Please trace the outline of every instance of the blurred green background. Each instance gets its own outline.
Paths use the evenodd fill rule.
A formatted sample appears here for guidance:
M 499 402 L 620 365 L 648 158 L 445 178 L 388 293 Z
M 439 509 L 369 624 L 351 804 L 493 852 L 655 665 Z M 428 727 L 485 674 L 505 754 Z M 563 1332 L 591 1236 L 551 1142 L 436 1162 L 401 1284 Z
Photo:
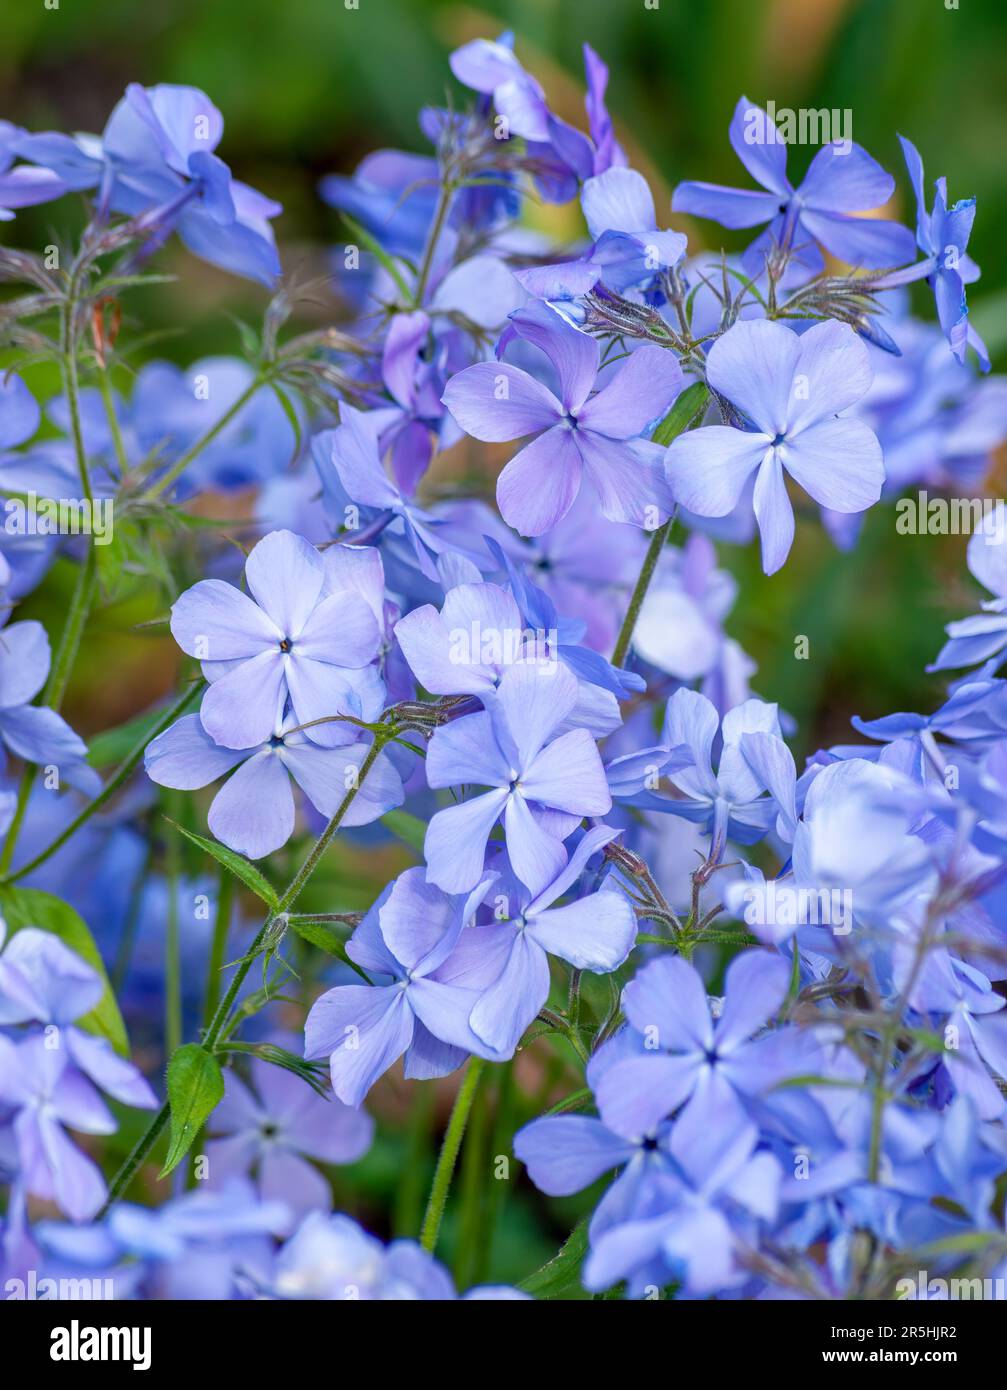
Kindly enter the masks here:
M 489 0 L 479 8 L 438 0 L 306 0 L 65 0 L 51 10 L 40 0 L 0 0 L 0 115 L 33 129 L 99 130 L 128 81 L 185 83 L 203 87 L 223 111 L 227 128 L 219 151 L 238 176 L 285 204 L 276 226 L 286 268 L 304 279 L 324 268 L 325 248 L 340 239 L 340 220 L 316 196 L 317 181 L 326 172 L 349 172 L 367 152 L 388 144 L 422 151 L 416 111 L 455 90 L 446 61 L 449 50 L 470 38 L 514 30 L 520 57 L 542 81 L 554 110 L 583 126 L 581 43 L 587 39 L 612 68 L 608 103 L 631 162 L 649 175 L 661 212 L 675 183 L 687 177 L 748 185 L 727 141 L 727 126 L 738 95 L 783 107 L 852 108 L 854 137 L 899 178 L 895 214 L 912 221 L 896 132 L 911 136 L 923 154 L 928 181 L 945 172 L 951 199 L 976 195 L 979 211 L 970 249 L 985 271 L 969 298 L 1001 369 L 1007 364 L 1007 260 L 1004 256 L 1007 18 L 1005 0 L 828 0 L 661 0 L 655 9 L 638 0 Z M 742 587 L 727 628 L 760 663 L 754 689 L 781 704 L 798 720 L 797 756 L 850 736 L 849 715 L 935 707 L 944 685 L 923 672 L 941 645 L 943 623 L 974 611 L 979 593 L 964 569 L 964 538 L 895 537 L 893 512 L 876 508 L 854 553 L 838 554 L 813 518 L 801 526 L 788 566 L 771 580 L 761 575 L 756 547 L 720 550 Z M 87 735 L 126 719 L 168 688 L 177 658 L 163 629 L 139 633 L 134 624 L 164 611 L 148 594 L 95 614 L 66 713 Z M 256 318 L 266 295 L 169 247 L 161 263 L 181 278 L 130 298 L 123 333 L 168 330 L 155 353 L 185 362 L 212 352 L 240 351 L 232 314 Z M 416 1103 L 393 1081 L 381 1107 L 394 1122 L 362 1165 L 337 1173 L 337 1199 L 373 1225 L 410 1228 L 429 1177 L 430 1087 Z M 499 1226 L 492 1273 L 502 1279 L 520 1277 L 549 1255 L 587 1201 L 544 1204 L 528 1189 Z M 527 1057 L 528 1074 L 475 1119 L 485 1152 L 501 1153 L 500 1115 L 523 1120 L 547 1102 L 557 1078 Z M 2 232 L 3 240 L 31 246 L 69 231 L 80 211 L 69 201 L 26 213 Z M 364 901 L 389 866 L 340 848 L 332 864 L 335 877 Z M 73 574 L 61 564 L 22 612 L 56 627 Z M 576 209 L 533 212 L 559 235 L 580 233 Z M 712 224 L 693 224 L 693 249 L 722 243 Z M 791 151 L 791 173 L 800 176 L 813 151 Z M 810 641 L 810 660 L 794 660 L 795 637 Z M 729 249 L 745 243 L 746 234 L 723 234 Z M 478 1237 L 449 1229 L 465 1249 Z M 334 311 L 332 304 L 305 309 L 317 317 Z

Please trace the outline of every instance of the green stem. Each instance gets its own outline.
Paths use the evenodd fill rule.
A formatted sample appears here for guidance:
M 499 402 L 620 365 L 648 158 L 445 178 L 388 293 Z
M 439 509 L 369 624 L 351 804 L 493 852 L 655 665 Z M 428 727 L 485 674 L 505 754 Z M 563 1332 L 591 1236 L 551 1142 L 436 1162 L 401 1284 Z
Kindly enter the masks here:
M 421 1234 L 421 1246 L 432 1254 L 435 1250 L 458 1155 L 473 1102 L 486 1064 L 483 1058 L 473 1055 L 470 1060 L 461 1086 L 457 1094 L 440 1152 L 429 1197 Z
M 420 1227 L 427 1158 L 433 1120 L 434 1087 L 428 1084 L 414 1088 L 406 1136 L 404 1157 L 399 1180 L 396 1184 L 393 1221 L 393 1231 L 397 1237 L 415 1239 Z
M 209 1028 L 219 1001 L 221 975 L 225 965 L 226 944 L 230 921 L 233 898 L 234 880 L 228 871 L 221 867 L 213 933 L 207 975 L 204 1011 L 204 1028 Z
M 259 954 L 264 940 L 279 916 L 283 915 L 297 898 L 322 857 L 385 743 L 391 735 L 390 730 L 377 737 L 359 769 L 356 784 L 349 789 L 307 858 L 282 896 L 276 911 L 270 913 L 257 933 L 248 951 L 238 966 L 223 998 L 218 1005 L 206 1030 L 201 1044 L 205 1051 L 214 1053 L 242 985 L 253 963 Z M 109 1195 L 96 1219 L 100 1220 L 112 1204 L 128 1186 L 137 1169 L 149 1152 L 171 1111 L 166 1102 L 154 1118 L 147 1132 L 124 1162 L 110 1187 Z
M 78 573 L 78 578 L 67 615 L 64 627 L 43 696 L 43 703 L 58 711 L 61 707 L 86 623 L 93 602 L 97 581 L 97 569 L 94 547 L 90 546 Z
M 499 1158 L 509 1159 L 515 1125 L 512 1114 L 515 1090 L 514 1060 L 512 1059 L 498 1068 L 498 1085 L 488 1160 L 491 1165 L 492 1180 L 488 1186 L 484 1231 L 472 1279 L 473 1284 L 483 1282 L 491 1266 L 495 1239 L 503 1206 L 510 1184 L 496 1173 L 495 1166 Z
M 61 365 L 65 392 L 68 403 L 71 431 L 84 498 L 90 503 L 93 499 L 82 429 L 80 406 L 80 395 L 74 332 L 74 318 L 76 310 L 76 273 L 71 275 L 67 300 L 63 305 L 61 338 L 62 358 Z
M 43 695 L 43 703 L 58 712 L 61 706 L 93 599 L 97 578 L 97 569 L 94 545 L 89 541 L 84 561 L 80 567 L 60 640 Z M 73 325 L 76 279 L 71 275 L 71 288 L 62 312 L 62 372 L 70 414 L 71 430 L 83 494 L 90 504 L 93 500 L 81 425 L 79 391 Z M 0 878 L 9 871 L 37 772 L 36 765 L 27 764 L 22 772 L 15 812 L 0 855 Z
M 414 307 L 419 308 L 422 304 L 423 297 L 432 267 L 434 257 L 455 190 L 453 180 L 445 180 L 441 185 L 438 201 L 430 231 L 425 248 L 423 259 L 418 275 L 414 292 Z
M 258 374 L 249 385 L 218 419 L 172 466 L 143 493 L 141 500 L 147 502 L 153 501 L 172 485 L 197 456 L 218 436 L 265 383 L 266 377 Z
M 456 1284 L 461 1289 L 467 1289 L 476 1282 L 475 1273 L 485 1236 L 485 1223 L 489 1205 L 485 1179 L 490 1171 L 487 1155 L 491 1118 L 489 1090 L 483 1085 L 476 1095 L 464 1141 L 459 1192 L 460 1210 L 454 1268 Z
M 180 837 L 173 834 L 168 839 L 166 851 L 166 873 L 168 896 L 164 950 L 165 994 L 165 1053 L 170 1058 L 182 1042 L 183 1014 L 178 892 L 181 875 Z M 170 795 L 172 819 L 180 821 L 179 794 Z
M 23 823 L 38 767 L 33 764 L 28 764 L 24 768 L 19 786 L 15 810 L 0 856 L 0 876 L 6 875 L 11 863 L 19 834 Z
M 98 382 L 111 435 L 121 478 L 125 477 L 130 467 L 115 406 L 108 370 L 103 364 L 98 370 Z
M 170 1106 L 166 1101 L 154 1117 L 150 1125 L 122 1165 L 109 1187 L 108 1197 L 95 1218 L 99 1222 L 114 1203 L 126 1190 L 134 1175 L 149 1153 L 169 1118 L 170 1114 Z
M 635 586 L 630 601 L 611 659 L 612 664 L 618 667 L 622 665 L 627 655 L 638 618 L 659 558 L 674 521 L 673 515 L 664 525 L 654 532 Z
M 6 881 L 15 882 L 35 870 L 65 844 L 79 828 L 108 802 L 115 793 L 128 779 L 139 763 L 149 743 L 173 723 L 204 688 L 205 682 L 199 681 L 188 689 L 162 716 L 152 730 L 140 739 L 101 791 L 53 841 L 26 864 L 7 877 Z

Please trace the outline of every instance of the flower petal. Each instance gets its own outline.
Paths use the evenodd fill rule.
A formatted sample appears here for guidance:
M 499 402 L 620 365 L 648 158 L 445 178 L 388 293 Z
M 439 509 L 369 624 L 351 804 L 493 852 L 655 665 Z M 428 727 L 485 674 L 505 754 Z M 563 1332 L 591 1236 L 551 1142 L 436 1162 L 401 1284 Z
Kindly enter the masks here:
M 294 828 L 294 803 L 288 775 L 280 759 L 269 749 L 254 755 L 238 769 L 217 794 L 209 810 L 208 825 L 214 836 L 231 849 L 252 859 L 260 858 L 285 845 Z
M 873 505 L 880 497 L 885 475 L 881 446 L 873 432 L 863 421 L 851 417 L 820 422 L 803 431 L 783 453 L 784 466 L 794 479 L 821 505 L 842 513 L 859 512 Z
M 497 479 L 497 502 L 505 521 L 524 536 L 536 536 L 550 530 L 567 515 L 580 490 L 582 466 L 581 455 L 574 441 L 574 432 L 566 428 L 551 428 L 526 446 L 508 462 Z
M 747 482 L 762 460 L 771 442 L 770 435 L 742 431 L 724 426 L 706 426 L 680 435 L 668 449 L 665 466 L 670 489 L 679 505 L 700 516 L 726 516 L 737 506 Z
M 449 379 L 442 398 L 444 404 L 462 429 L 475 438 L 489 442 L 505 442 L 550 429 L 563 414 L 560 404 L 550 390 L 521 369 L 506 363 L 481 362 L 465 369 Z

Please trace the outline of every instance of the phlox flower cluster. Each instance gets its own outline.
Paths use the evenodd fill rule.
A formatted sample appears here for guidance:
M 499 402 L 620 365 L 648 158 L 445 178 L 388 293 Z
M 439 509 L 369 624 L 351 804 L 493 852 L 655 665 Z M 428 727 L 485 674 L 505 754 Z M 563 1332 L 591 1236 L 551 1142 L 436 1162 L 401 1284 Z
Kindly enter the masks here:
M 759 696 L 756 664 L 728 629 L 739 586 L 726 565 L 732 548 L 757 543 L 764 573 L 785 587 L 798 525 L 849 551 L 908 488 L 975 492 L 1007 430 L 1007 390 L 969 316 L 975 200 L 952 201 L 906 138 L 900 190 L 915 227 L 885 217 L 897 180 L 860 146 L 824 145 L 800 180 L 767 113 L 741 96 L 726 133 L 752 188 L 684 180 L 665 209 L 627 157 L 606 107 L 606 65 L 585 45 L 583 121 L 561 119 L 507 37 L 473 40 L 451 54 L 452 104 L 421 113 L 426 154 L 381 150 L 318 190 L 348 229 L 333 254 L 333 325 L 296 332 L 297 287 L 280 265 L 281 206 L 230 174 L 222 115 L 202 90 L 131 84 L 99 135 L 0 127 L 0 208 L 14 238 L 20 209 L 83 194 L 89 220 L 71 264 L 55 271 L 30 249 L 0 251 L 0 276 L 26 287 L 7 317 L 32 316 L 31 353 L 60 363 L 63 391 L 37 402 L 27 359 L 0 385 L 0 492 L 110 501 L 115 535 L 0 534 L 0 1280 L 93 1278 L 127 1298 L 525 1300 L 544 1286 L 533 1268 L 494 1283 L 478 1193 L 459 1224 L 458 1284 L 436 1254 L 457 1148 L 472 1114 L 496 1122 L 506 1170 L 485 1179 L 566 1200 L 606 1180 L 563 1254 L 564 1292 L 687 1299 L 885 1299 L 924 1247 L 933 1273 L 1007 1273 L 1002 1196 L 1007 1136 L 1007 538 L 976 534 L 966 563 L 987 596 L 954 622 L 933 662 L 935 711 L 856 719 L 850 739 L 795 762 L 791 714 Z M 175 235 L 191 254 L 269 291 L 262 329 L 244 357 L 120 364 L 104 306 L 143 281 Z M 177 675 L 171 695 L 87 744 L 60 713 L 83 631 L 100 608 L 138 593 Z M 392 1135 L 405 1162 L 446 1126 L 422 1228 L 407 1196 L 374 1235 L 336 1208 Z M 561 245 L 522 220 L 530 199 L 580 209 L 584 235 Z M 18 606 L 67 574 L 66 628 L 49 632 Z M 719 227 L 755 233 L 740 256 L 719 251 Z

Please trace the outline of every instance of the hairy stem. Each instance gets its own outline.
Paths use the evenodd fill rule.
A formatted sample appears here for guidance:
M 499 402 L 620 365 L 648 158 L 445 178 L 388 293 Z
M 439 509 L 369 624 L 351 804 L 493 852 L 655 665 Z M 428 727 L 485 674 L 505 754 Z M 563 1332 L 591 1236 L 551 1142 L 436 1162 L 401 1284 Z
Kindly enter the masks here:
M 266 376 L 259 374 L 254 379 L 232 404 L 180 458 L 146 489 L 141 500 L 148 502 L 153 501 L 172 485 L 197 456 L 221 433 L 265 383 Z
M 627 655 L 639 615 L 663 547 L 673 526 L 674 516 L 654 532 L 635 586 L 630 601 L 611 659 L 613 665 L 618 667 L 622 665 Z
M 457 1094 L 442 1144 L 431 1188 L 421 1234 L 421 1245 L 431 1254 L 435 1250 L 457 1159 L 474 1099 L 486 1064 L 483 1058 L 472 1055 L 461 1086 Z
M 205 682 L 201 680 L 192 686 L 175 702 L 168 708 L 153 728 L 140 739 L 101 791 L 55 839 L 32 859 L 7 878 L 7 882 L 15 882 L 35 870 L 65 844 L 82 825 L 104 806 L 127 780 L 138 765 L 149 743 L 173 723 L 184 711 L 205 686 Z
M 276 922 L 294 903 L 324 854 L 381 750 L 392 734 L 391 726 L 387 732 L 378 736 L 360 767 L 355 785 L 349 789 L 308 856 L 280 900 L 277 910 L 269 914 L 237 968 L 206 1029 L 201 1045 L 206 1052 L 215 1053 L 241 987 L 252 965 L 260 954 L 267 935 Z M 171 1112 L 166 1101 L 152 1121 L 146 1133 L 127 1158 L 110 1186 L 109 1195 L 96 1220 L 100 1219 L 128 1186 L 138 1168 L 148 1154 Z

